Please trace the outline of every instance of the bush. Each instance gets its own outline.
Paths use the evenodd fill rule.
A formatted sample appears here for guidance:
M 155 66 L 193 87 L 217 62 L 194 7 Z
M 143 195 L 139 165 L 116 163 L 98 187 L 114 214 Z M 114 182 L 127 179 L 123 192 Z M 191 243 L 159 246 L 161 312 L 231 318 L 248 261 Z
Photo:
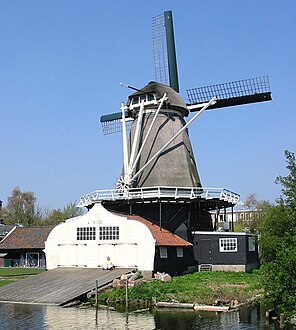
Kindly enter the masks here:
M 276 181 L 283 185 L 282 194 L 278 200 L 277 205 L 270 208 L 263 218 L 262 225 L 260 229 L 261 237 L 259 241 L 261 256 L 263 275 L 263 287 L 265 291 L 265 302 L 273 306 L 278 313 L 283 313 L 289 316 L 295 315 L 296 311 L 296 164 L 294 154 L 287 151 L 285 153 L 288 165 L 287 168 L 290 172 L 286 177 L 279 176 Z

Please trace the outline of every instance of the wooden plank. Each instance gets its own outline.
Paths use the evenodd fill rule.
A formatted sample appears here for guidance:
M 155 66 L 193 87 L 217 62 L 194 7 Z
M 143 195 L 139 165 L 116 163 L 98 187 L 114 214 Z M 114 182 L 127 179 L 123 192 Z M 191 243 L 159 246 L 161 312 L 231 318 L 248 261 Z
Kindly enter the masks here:
M 0 302 L 30 303 L 31 304 L 47 304 L 62 305 L 94 289 L 95 288 L 96 280 L 98 280 L 99 287 L 106 285 L 122 275 L 132 271 L 134 269 L 120 268 L 116 268 L 112 270 L 107 270 L 88 268 L 57 268 L 26 279 L 0 287 Z
M 197 311 L 203 311 L 220 312 L 224 312 L 229 310 L 231 308 L 229 307 L 208 305 L 194 305 L 194 310 Z
M 158 308 L 169 308 L 192 309 L 194 308 L 194 304 L 192 303 L 188 303 L 168 302 L 157 302 L 155 306 Z

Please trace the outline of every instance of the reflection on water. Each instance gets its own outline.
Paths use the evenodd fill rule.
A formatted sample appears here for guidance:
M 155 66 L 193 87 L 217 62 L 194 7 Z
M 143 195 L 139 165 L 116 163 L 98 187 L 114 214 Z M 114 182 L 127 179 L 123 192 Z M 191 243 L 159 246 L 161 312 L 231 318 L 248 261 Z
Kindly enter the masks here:
M 108 330 L 123 329 L 127 330 L 140 329 L 146 329 L 169 330 L 176 329 L 180 330 L 197 329 L 220 329 L 224 330 L 229 329 L 247 330 L 256 329 L 266 329 L 264 317 L 260 313 L 259 308 L 242 308 L 238 311 L 226 313 L 202 313 L 191 311 L 179 311 L 171 310 L 148 312 L 150 311 L 123 313 L 116 312 L 107 309 L 83 308 L 64 308 L 53 306 L 30 305 L 18 304 L 0 304 L 0 329 L 7 330 L 19 329 L 24 330 L 46 329 L 51 330 L 83 329 Z
M 120 329 L 155 329 L 154 316 L 148 312 L 144 313 L 120 313 L 106 309 L 84 308 L 65 308 L 53 306 L 30 305 L 20 304 L 0 304 L 0 330 L 11 330 L 16 329 L 25 330 L 46 329 L 50 330 L 85 329 L 107 330 Z
M 239 310 L 223 313 L 216 313 L 198 312 L 184 311 L 176 313 L 172 310 L 168 311 L 157 311 L 155 314 L 155 329 L 167 330 L 172 329 L 185 330 L 192 329 L 209 330 L 207 329 L 237 330 L 266 329 L 265 322 L 264 313 L 260 314 L 259 306 L 250 308 L 246 307 Z M 273 329 L 271 326 L 267 329 Z

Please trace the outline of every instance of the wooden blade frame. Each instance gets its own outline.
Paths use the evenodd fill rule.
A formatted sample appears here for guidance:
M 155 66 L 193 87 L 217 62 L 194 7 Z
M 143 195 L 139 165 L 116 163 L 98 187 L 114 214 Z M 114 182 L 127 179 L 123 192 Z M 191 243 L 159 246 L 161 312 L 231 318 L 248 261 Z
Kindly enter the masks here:
M 246 104 L 258 102 L 268 101 L 272 99 L 271 94 L 268 76 L 253 78 L 249 79 L 225 83 L 209 86 L 191 89 L 187 89 L 187 95 L 190 103 L 186 105 L 191 111 L 195 111 L 196 105 L 202 104 L 206 102 L 214 96 L 216 96 L 217 100 L 216 104 L 210 106 L 208 109 L 213 109 Z
M 100 120 L 102 127 L 103 134 L 105 135 L 122 132 L 122 112 L 118 112 L 113 114 L 105 115 L 101 116 Z M 129 118 L 127 111 L 125 109 L 125 115 L 126 127 L 127 131 L 129 131 L 131 127 L 133 120 L 130 116 Z
M 156 81 L 164 84 L 168 85 L 178 92 L 179 92 L 179 87 L 177 67 L 176 54 L 174 35 L 172 11 L 166 11 L 161 15 L 152 18 L 153 53 L 155 74 Z

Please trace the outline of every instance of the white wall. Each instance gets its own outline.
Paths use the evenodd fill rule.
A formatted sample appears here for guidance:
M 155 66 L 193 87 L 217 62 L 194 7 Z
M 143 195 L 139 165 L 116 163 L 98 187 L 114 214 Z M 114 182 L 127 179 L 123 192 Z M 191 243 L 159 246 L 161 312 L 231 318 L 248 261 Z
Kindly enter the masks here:
M 108 255 L 116 267 L 136 267 L 140 270 L 145 271 L 152 271 L 153 267 L 155 250 L 155 241 L 149 229 L 142 223 L 135 220 L 129 220 L 125 217 L 116 215 L 108 211 L 100 203 L 96 203 L 88 213 L 82 216 L 66 220 L 66 222 L 60 224 L 53 229 L 49 235 L 45 244 L 45 248 L 47 263 L 47 269 L 51 269 L 59 267 L 88 267 L 93 268 L 102 267 L 106 261 Z M 109 240 L 99 240 L 99 228 L 104 226 L 119 226 L 119 239 Z M 83 227 L 96 227 L 96 240 L 77 240 L 77 229 Z

